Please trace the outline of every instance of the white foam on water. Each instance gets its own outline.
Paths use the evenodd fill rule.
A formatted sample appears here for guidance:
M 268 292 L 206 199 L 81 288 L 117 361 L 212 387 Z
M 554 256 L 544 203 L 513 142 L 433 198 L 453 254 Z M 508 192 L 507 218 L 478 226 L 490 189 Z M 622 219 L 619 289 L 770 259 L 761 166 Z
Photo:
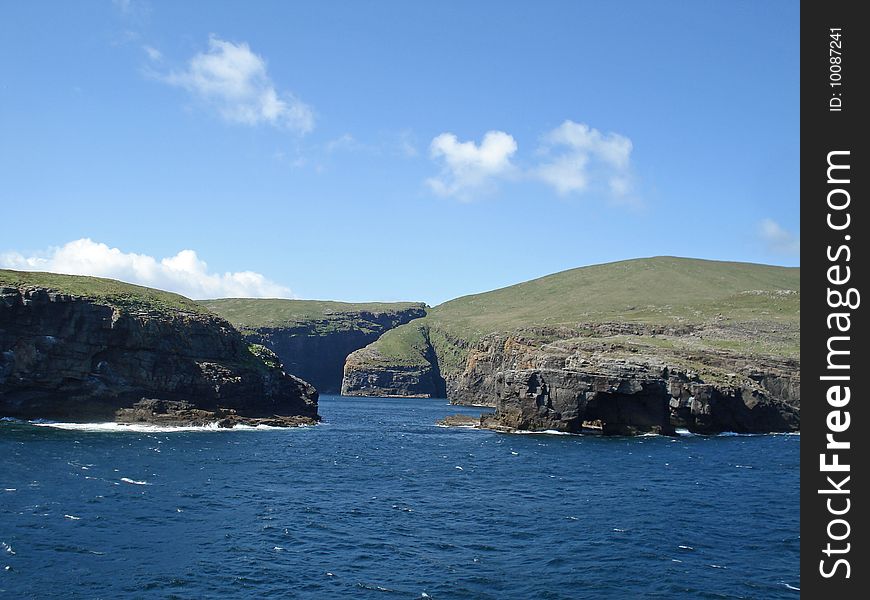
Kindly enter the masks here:
M 64 518 L 71 520 L 81 520 L 81 518 L 77 516 L 66 514 L 65 513 Z
M 694 548 L 690 546 L 684 545 L 679 545 L 678 548 L 686 550 L 694 550 Z
M 131 479 L 126 477 L 123 477 L 119 480 L 122 482 L 134 485 L 152 485 L 148 482 L 143 480 L 144 481 L 139 481 Z
M 16 553 L 11 546 L 5 542 L 0 542 L 0 549 L 4 550 L 7 554 L 13 555 L 17 554 Z
M 800 587 L 796 587 L 784 582 L 783 581 L 783 585 L 789 589 L 797 591 L 800 591 Z
M 153 433 L 198 432 L 254 431 L 279 431 L 311 427 L 307 425 L 295 427 L 279 427 L 264 425 L 257 426 L 238 424 L 231 428 L 219 427 L 216 422 L 201 426 L 165 426 L 141 423 L 134 424 L 110 422 L 76 423 L 35 420 L 29 423 L 40 427 L 47 427 L 65 430 L 88 432 L 120 432 Z
M 564 432 L 556 430 L 549 429 L 547 430 L 536 430 L 532 431 L 522 430 L 512 431 L 508 433 L 520 435 L 550 435 L 573 436 L 583 436 L 583 433 L 576 433 Z

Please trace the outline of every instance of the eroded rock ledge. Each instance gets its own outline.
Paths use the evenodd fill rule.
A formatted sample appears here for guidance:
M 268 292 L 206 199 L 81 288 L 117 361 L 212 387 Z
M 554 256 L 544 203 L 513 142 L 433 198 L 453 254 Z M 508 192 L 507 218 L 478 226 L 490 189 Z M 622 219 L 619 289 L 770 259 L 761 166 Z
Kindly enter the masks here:
M 208 422 L 293 425 L 317 422 L 317 391 L 305 381 L 284 373 L 276 357 L 265 349 L 253 349 L 228 322 L 210 313 L 156 307 L 135 303 L 118 303 L 61 293 L 47 288 L 28 286 L 0 287 L 0 415 L 26 419 L 41 418 L 65 421 L 133 421 L 166 424 L 204 424 Z
M 600 339 L 573 338 L 543 344 L 522 336 L 490 336 L 470 351 L 465 368 L 452 382 L 451 401 L 464 403 L 487 398 L 497 411 L 481 418 L 481 427 L 502 430 L 551 430 L 576 433 L 591 426 L 606 435 L 630 435 L 644 433 L 672 434 L 679 428 L 704 434 L 728 431 L 743 433 L 789 432 L 800 429 L 799 364 L 791 360 L 754 357 L 750 360 L 727 352 L 638 351 L 631 345 Z

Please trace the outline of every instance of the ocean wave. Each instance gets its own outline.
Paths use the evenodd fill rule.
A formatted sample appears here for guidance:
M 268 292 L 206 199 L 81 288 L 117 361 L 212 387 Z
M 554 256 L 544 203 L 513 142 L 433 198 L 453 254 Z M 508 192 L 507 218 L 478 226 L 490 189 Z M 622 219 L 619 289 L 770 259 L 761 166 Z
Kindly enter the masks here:
M 532 431 L 528 430 L 520 430 L 508 432 L 511 433 L 521 435 L 550 435 L 573 436 L 582 436 L 585 434 L 579 433 L 564 432 L 556 430 L 549 429 L 547 430 L 536 430 Z
M 140 480 L 134 480 L 130 478 L 125 477 L 121 477 L 120 481 L 133 485 L 151 485 L 150 483 L 144 480 L 138 481 Z
M 145 433 L 206 432 L 249 431 L 282 431 L 296 429 L 298 427 L 278 427 L 266 425 L 260 425 L 256 426 L 239 424 L 229 428 L 219 427 L 216 422 L 200 426 L 166 426 L 143 423 L 130 424 L 126 423 L 110 422 L 76 423 L 36 420 L 23 422 L 36 426 L 75 431 L 90 432 L 122 432 Z M 311 427 L 304 425 L 300 428 Z

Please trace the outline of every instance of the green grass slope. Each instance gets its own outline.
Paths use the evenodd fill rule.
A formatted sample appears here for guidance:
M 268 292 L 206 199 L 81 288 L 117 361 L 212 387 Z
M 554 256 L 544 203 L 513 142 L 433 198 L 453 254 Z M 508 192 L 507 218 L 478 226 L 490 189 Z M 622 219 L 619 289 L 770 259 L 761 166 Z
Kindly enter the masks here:
M 418 319 L 409 323 L 387 331 L 374 343 L 368 346 L 372 351 L 366 354 L 364 359 L 366 364 L 387 367 L 425 367 L 429 365 L 429 355 L 428 328 L 426 324 L 426 319 Z
M 325 334 L 340 329 L 351 327 L 366 328 L 366 320 L 360 317 L 364 312 L 376 315 L 395 313 L 414 308 L 425 308 L 425 304 L 416 302 L 372 303 L 350 303 L 330 301 L 275 299 L 256 299 L 232 298 L 199 301 L 201 304 L 229 321 L 237 328 L 243 331 L 251 331 L 261 328 L 290 328 L 298 326 L 310 326 L 318 333 Z
M 430 309 L 427 317 L 396 329 L 370 346 L 373 356 L 394 357 L 398 364 L 417 360 L 419 336 L 409 328 L 426 327 L 446 373 L 461 368 L 466 353 L 455 341 L 472 343 L 489 334 L 541 328 L 547 330 L 566 328 L 581 338 L 591 326 L 610 323 L 627 323 L 642 326 L 698 327 L 704 332 L 696 336 L 612 336 L 614 342 L 625 342 L 640 350 L 720 350 L 751 355 L 758 354 L 794 358 L 799 356 L 800 270 L 795 268 L 671 257 L 652 257 L 577 268 L 489 292 L 457 298 Z
M 60 293 L 82 297 L 96 302 L 130 310 L 146 310 L 160 313 L 172 311 L 177 311 L 198 314 L 204 314 L 208 312 L 203 306 L 183 296 L 174 293 L 103 278 L 40 272 L 28 272 L 0 269 L 0 287 L 35 287 L 44 288 Z
M 797 322 L 799 318 L 800 270 L 796 268 L 669 257 L 655 257 L 577 268 L 493 291 L 459 298 L 435 307 L 430 313 L 431 318 L 468 337 L 529 326 L 572 325 L 613 321 L 653 324 L 702 323 L 719 315 L 736 320 L 770 319 L 780 321 Z

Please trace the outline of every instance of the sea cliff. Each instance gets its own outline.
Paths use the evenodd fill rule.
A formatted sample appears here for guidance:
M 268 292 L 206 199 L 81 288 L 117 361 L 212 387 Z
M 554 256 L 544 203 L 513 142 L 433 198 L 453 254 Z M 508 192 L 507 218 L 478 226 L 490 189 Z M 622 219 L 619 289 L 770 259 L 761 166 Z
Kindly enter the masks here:
M 426 316 L 426 305 L 421 303 L 349 303 L 324 301 L 270 299 L 221 299 L 201 301 L 201 304 L 231 322 L 249 342 L 260 344 L 275 352 L 287 370 L 310 382 L 324 393 L 338 393 L 341 388 L 345 361 L 349 354 L 370 344 L 386 332 L 411 321 Z
M 266 349 L 250 345 L 228 322 L 182 296 L 98 278 L 0 271 L 0 416 L 77 421 L 139 421 L 175 425 L 217 422 L 225 427 L 238 423 L 284 425 L 316 423 L 318 392 L 307 382 L 285 373 L 276 357 Z
M 344 395 L 446 396 L 452 403 L 494 406 L 496 413 L 484 419 L 483 426 L 499 429 L 579 431 L 585 426 L 616 434 L 653 432 L 670 433 L 681 427 L 697 433 L 793 431 L 799 429 L 800 413 L 799 311 L 800 289 L 799 269 L 665 257 L 657 257 L 576 269 L 499 290 L 457 299 L 429 310 L 427 317 L 389 332 L 373 344 L 350 355 L 345 366 Z

